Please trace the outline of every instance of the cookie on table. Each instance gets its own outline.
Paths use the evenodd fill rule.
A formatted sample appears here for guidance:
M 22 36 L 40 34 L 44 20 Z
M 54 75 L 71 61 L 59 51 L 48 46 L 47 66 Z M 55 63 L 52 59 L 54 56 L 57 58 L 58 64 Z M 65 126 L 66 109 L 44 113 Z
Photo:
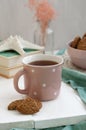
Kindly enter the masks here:
M 16 108 L 16 111 L 17 109 L 20 113 L 25 114 L 33 114 L 38 112 L 39 110 L 39 106 L 38 106 L 36 101 L 35 100 L 31 98 L 26 98 L 28 99 L 23 100 L 23 102 L 19 104 Z
M 25 99 L 16 100 L 12 102 L 8 105 L 8 110 L 16 110 L 23 114 L 32 114 L 36 113 L 41 109 L 42 105 L 42 104 L 38 99 L 34 99 L 29 97 Z
M 24 100 L 22 99 L 18 100 L 16 100 L 12 102 L 8 105 L 8 110 L 16 110 L 16 107 Z

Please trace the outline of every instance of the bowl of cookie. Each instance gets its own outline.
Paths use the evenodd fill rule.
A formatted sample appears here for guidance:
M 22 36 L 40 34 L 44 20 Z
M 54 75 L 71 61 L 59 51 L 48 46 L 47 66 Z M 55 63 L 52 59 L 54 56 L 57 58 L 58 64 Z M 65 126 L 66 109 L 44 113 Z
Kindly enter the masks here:
M 67 52 L 69 56 L 72 63 L 76 66 L 82 69 L 86 69 L 86 33 L 82 36 L 83 37 L 77 36 L 68 44 Z

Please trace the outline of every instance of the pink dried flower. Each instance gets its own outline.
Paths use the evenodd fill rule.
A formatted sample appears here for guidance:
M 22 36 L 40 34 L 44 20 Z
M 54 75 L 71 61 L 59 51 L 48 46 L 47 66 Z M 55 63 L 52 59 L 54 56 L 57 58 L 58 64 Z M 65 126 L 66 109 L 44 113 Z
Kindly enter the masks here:
M 47 1 L 42 1 L 44 2 L 39 3 L 36 9 L 36 16 L 39 21 L 41 21 L 48 22 L 54 18 L 55 11 L 54 10 L 51 6 Z
M 55 12 L 51 5 L 46 1 L 48 0 L 43 0 L 45 1 L 41 1 L 36 8 L 36 14 L 35 15 L 38 21 L 40 21 L 41 24 L 44 29 L 45 31 L 45 29 L 48 25 L 50 21 L 54 18 L 55 14 Z
M 35 11 L 35 16 L 38 21 L 43 22 L 47 22 L 47 23 L 53 19 L 55 15 L 55 11 L 52 7 L 47 0 L 28 0 L 29 4 L 29 5 L 32 9 L 33 7 Z

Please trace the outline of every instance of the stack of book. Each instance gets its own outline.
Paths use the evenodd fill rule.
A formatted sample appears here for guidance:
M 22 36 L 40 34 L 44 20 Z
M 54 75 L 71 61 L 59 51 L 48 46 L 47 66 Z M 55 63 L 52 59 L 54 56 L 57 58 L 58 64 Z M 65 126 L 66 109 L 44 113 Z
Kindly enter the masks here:
M 22 60 L 24 57 L 20 55 L 16 52 L 12 50 L 8 51 L 6 51 L 0 52 L 0 76 L 5 76 L 3 77 L 9 78 L 13 77 L 19 70 L 23 68 L 22 61 Z M 26 51 L 26 55 L 25 56 L 37 53 L 42 53 L 42 51 L 41 50 L 29 49 L 24 50 Z
M 29 44 L 32 45 L 32 48 L 25 48 L 23 49 L 25 53 L 24 55 L 20 55 L 17 51 L 13 50 L 10 50 L 0 51 L 0 76 L 3 76 L 7 78 L 12 78 L 17 72 L 23 68 L 22 59 L 26 56 L 38 53 L 43 53 L 43 48 L 42 48 L 39 46 L 33 45 L 35 44 Z M 38 46 L 38 50 L 37 48 Z

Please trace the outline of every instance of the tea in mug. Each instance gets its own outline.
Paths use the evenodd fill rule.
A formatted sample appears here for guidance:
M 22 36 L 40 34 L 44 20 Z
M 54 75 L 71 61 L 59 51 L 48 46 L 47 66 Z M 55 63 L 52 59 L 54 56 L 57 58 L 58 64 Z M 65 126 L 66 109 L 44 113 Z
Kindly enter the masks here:
M 31 65 L 40 66 L 44 66 L 55 65 L 59 63 L 55 61 L 42 60 L 38 60 L 40 61 L 33 61 L 28 64 Z

